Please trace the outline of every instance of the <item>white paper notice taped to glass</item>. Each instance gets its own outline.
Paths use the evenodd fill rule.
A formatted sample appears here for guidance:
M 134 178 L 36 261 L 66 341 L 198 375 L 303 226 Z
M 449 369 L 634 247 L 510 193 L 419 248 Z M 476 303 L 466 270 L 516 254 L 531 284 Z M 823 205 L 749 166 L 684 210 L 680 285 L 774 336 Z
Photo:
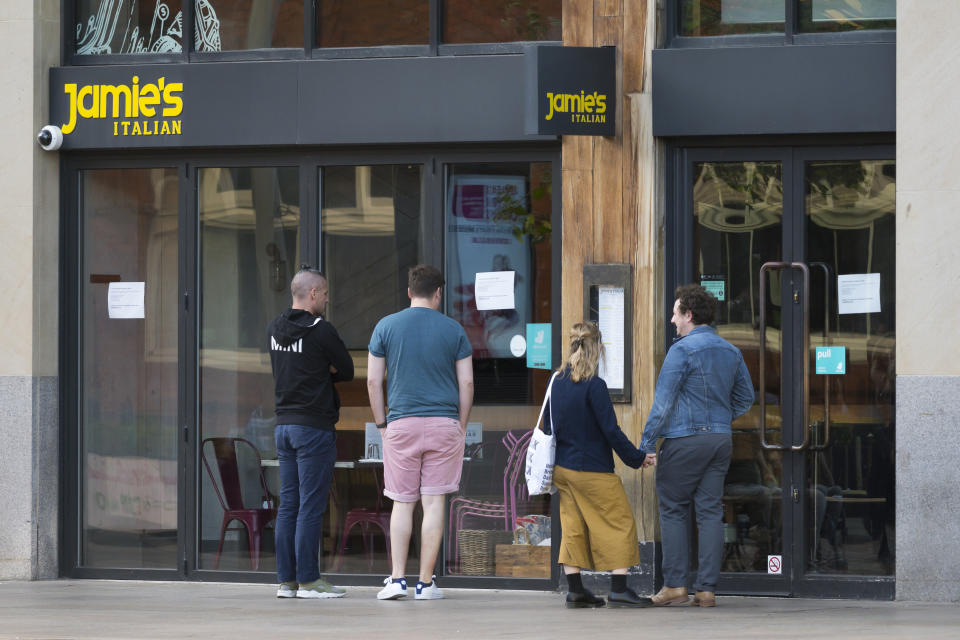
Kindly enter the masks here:
M 601 286 L 598 290 L 598 326 L 601 332 L 603 344 L 606 352 L 606 358 L 600 362 L 599 374 L 610 389 L 624 389 L 624 361 L 625 355 L 624 326 L 624 291 L 623 287 Z
M 515 309 L 514 287 L 515 277 L 515 271 L 497 271 L 493 272 L 477 272 L 475 278 L 475 297 L 477 309 L 481 311 L 488 310 Z
M 145 317 L 144 302 L 145 282 L 110 282 L 108 290 L 108 317 L 114 319 L 141 319 Z
M 838 314 L 876 313 L 881 311 L 880 296 L 880 273 L 869 273 L 867 274 L 857 274 L 837 275 Z

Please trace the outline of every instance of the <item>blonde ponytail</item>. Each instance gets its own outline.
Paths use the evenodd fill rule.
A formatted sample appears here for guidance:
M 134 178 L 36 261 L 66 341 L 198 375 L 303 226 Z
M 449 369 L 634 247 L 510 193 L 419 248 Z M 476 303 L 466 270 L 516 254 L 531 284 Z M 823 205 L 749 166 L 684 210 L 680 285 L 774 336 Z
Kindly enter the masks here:
M 561 371 L 568 370 L 571 381 L 576 382 L 588 380 L 596 375 L 600 359 L 605 354 L 601 339 L 601 334 L 596 324 L 592 323 L 577 323 L 572 328 L 570 338 L 570 354 L 562 366 Z

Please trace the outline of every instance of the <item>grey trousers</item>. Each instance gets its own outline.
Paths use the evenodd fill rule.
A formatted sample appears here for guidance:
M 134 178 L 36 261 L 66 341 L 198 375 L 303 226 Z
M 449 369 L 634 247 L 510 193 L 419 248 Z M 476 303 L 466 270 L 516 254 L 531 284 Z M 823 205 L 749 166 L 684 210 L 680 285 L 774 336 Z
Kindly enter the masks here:
M 689 540 L 688 525 L 691 501 L 695 509 L 699 533 L 698 540 L 698 574 L 694 589 L 702 591 L 715 591 L 721 567 L 723 548 L 723 514 L 722 501 L 724 481 L 729 466 L 732 450 L 731 434 L 706 433 L 678 438 L 668 438 L 663 441 L 657 460 L 657 486 L 661 529 L 664 584 L 669 587 L 681 587 L 687 585 Z

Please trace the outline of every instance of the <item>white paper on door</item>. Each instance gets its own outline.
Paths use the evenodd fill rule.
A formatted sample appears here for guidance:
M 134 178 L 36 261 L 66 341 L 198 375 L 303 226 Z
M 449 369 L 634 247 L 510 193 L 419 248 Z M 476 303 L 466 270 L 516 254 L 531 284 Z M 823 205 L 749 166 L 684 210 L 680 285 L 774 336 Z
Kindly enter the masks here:
M 881 311 L 880 296 L 880 273 L 869 273 L 867 274 L 855 274 L 837 275 L 838 314 L 876 313 Z
M 144 302 L 145 282 L 110 282 L 108 292 L 108 317 L 114 319 L 141 319 L 145 317 Z
M 514 287 L 515 277 L 515 271 L 498 271 L 494 272 L 477 272 L 475 278 L 475 297 L 477 309 L 481 311 L 488 310 L 515 309 Z

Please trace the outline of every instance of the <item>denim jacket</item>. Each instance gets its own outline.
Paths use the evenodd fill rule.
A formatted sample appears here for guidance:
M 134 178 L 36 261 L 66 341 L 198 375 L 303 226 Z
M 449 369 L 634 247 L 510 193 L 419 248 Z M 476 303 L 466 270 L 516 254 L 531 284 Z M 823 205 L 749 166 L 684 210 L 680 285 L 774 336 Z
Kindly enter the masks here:
M 673 438 L 705 433 L 731 433 L 731 421 L 745 413 L 752 406 L 754 399 L 753 385 L 740 350 L 716 334 L 713 328 L 704 325 L 696 327 L 669 349 L 658 378 L 653 405 L 644 429 L 640 448 L 646 451 L 654 451 L 657 438 Z

